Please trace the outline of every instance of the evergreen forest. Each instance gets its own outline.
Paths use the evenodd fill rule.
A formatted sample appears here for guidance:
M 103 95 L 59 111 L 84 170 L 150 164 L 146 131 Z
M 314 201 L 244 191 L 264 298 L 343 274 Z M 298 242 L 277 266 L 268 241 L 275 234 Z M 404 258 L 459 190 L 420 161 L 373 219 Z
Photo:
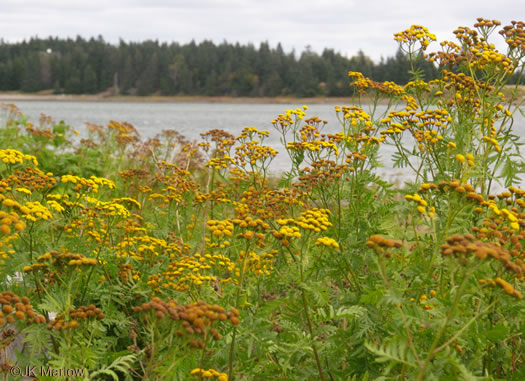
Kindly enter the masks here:
M 356 56 L 347 57 L 331 49 L 325 49 L 320 55 L 308 47 L 301 53 L 285 52 L 279 43 L 273 48 L 266 41 L 257 47 L 252 44 L 243 45 L 224 42 L 218 45 L 211 41 L 193 42 L 183 44 L 154 41 L 109 43 L 100 36 L 92 39 L 34 38 L 14 43 L 0 40 L 0 91 L 12 91 L 35 92 L 52 89 L 54 93 L 79 94 L 97 94 L 107 92 L 125 95 L 153 95 L 242 96 L 254 97 L 263 96 L 346 96 L 354 94 L 348 83 L 348 71 L 358 71 L 375 81 L 392 81 L 404 85 L 410 78 L 410 64 L 408 58 L 400 49 L 395 56 L 382 59 L 377 64 L 361 51 Z M 437 68 L 424 60 L 420 65 L 426 80 L 437 77 Z

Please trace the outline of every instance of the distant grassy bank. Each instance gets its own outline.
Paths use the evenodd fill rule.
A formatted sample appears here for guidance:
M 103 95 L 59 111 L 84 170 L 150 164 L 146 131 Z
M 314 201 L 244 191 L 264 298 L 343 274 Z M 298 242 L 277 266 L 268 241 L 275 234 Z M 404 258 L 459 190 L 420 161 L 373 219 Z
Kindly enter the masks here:
M 80 95 L 74 94 L 54 94 L 49 91 L 44 91 L 36 93 L 26 93 L 14 91 L 15 92 L 0 92 L 0 102 L 35 101 L 57 101 L 80 102 L 130 102 L 153 103 L 220 103 L 259 104 L 261 103 L 274 104 L 349 104 L 358 102 L 358 97 L 310 97 L 304 98 L 280 96 L 278 97 L 239 97 L 217 96 L 166 96 L 158 95 L 142 96 L 120 95 L 108 95 L 107 93 L 95 94 L 86 94 Z M 521 85 L 517 87 L 517 101 L 520 102 L 525 99 L 525 85 Z M 504 90 L 505 95 L 510 96 L 511 92 L 515 90 L 517 86 L 514 85 L 510 86 L 506 86 Z M 366 103 L 367 98 L 372 101 L 371 97 L 367 96 L 362 96 L 361 101 Z
M 307 98 L 285 97 L 237 97 L 215 96 L 162 96 L 158 95 L 144 96 L 112 96 L 96 94 L 92 95 L 81 95 L 38 93 L 2 92 L 0 95 L 0 102 L 33 101 L 58 101 L 81 102 L 131 102 L 172 103 L 259 103 L 297 104 L 301 103 L 314 104 L 346 104 L 352 101 L 352 97 L 313 97 Z

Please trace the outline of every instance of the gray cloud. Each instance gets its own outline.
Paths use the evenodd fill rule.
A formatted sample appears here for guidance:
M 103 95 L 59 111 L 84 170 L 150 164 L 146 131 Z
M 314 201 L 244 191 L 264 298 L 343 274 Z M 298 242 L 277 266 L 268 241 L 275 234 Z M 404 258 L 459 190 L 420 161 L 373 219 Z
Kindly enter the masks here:
M 496 18 L 507 24 L 523 7 L 521 0 L 500 0 L 498 4 L 476 0 L 443 0 L 439 1 L 383 0 L 360 1 L 356 0 L 199 0 L 189 1 L 167 0 L 94 0 L 79 2 L 67 0 L 1 0 L 0 23 L 3 27 L 1 37 L 8 41 L 19 41 L 33 36 L 86 37 L 101 35 L 108 41 L 117 42 L 121 39 L 135 41 L 150 39 L 182 42 L 212 40 L 217 43 L 224 41 L 258 44 L 267 40 L 273 47 L 280 41 L 286 50 L 302 51 L 308 44 L 315 51 L 321 52 L 323 48 L 331 48 L 348 55 L 354 55 L 360 49 L 377 61 L 380 56 L 393 55 L 398 47 L 391 37 L 394 33 L 407 28 L 412 24 L 426 25 L 440 40 L 453 38 L 452 30 L 461 25 L 472 25 L 477 17 Z

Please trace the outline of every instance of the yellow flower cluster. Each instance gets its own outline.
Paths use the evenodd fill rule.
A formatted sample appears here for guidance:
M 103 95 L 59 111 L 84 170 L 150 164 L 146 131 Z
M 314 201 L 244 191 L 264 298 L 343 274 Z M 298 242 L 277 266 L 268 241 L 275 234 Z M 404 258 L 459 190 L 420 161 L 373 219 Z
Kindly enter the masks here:
M 285 135 L 289 129 L 295 124 L 302 120 L 306 114 L 302 109 L 298 108 L 294 110 L 292 109 L 285 110 L 285 114 L 280 114 L 274 119 L 272 121 L 273 126 L 280 132 Z M 308 109 L 306 107 L 304 110 Z
M 166 270 L 160 274 L 150 276 L 147 283 L 157 292 L 162 293 L 164 288 L 165 290 L 170 288 L 179 291 L 187 291 L 193 286 L 199 286 L 208 281 L 214 281 L 218 278 L 214 276 L 203 276 L 199 271 L 209 269 L 209 265 L 202 265 L 197 259 L 190 257 L 184 257 L 179 260 L 172 262 Z
M 32 202 L 27 202 L 18 209 L 23 213 L 23 217 L 34 222 L 35 222 L 39 219 L 46 220 L 53 218 L 53 216 L 49 210 L 38 201 Z M 6 201 L 10 200 L 4 200 L 4 206 Z
M 191 375 L 200 376 L 198 377 L 205 378 L 212 378 L 217 377 L 218 381 L 228 381 L 228 377 L 226 373 L 221 373 L 213 369 L 203 370 L 205 369 L 196 368 L 191 371 Z
M 302 120 L 306 114 L 301 108 L 298 108 L 294 110 L 293 109 L 289 109 L 285 110 L 285 115 L 291 118 L 293 116 L 295 116 L 298 120 Z
M 180 291 L 185 291 L 189 289 L 193 286 L 199 286 L 207 282 L 219 281 L 225 283 L 232 281 L 231 277 L 222 279 L 214 275 L 203 275 L 214 267 L 219 272 L 224 272 L 231 275 L 240 276 L 240 271 L 232 261 L 224 255 L 218 254 L 208 254 L 202 255 L 197 253 L 192 256 L 183 256 L 173 261 L 168 265 L 167 269 L 160 273 L 149 277 L 148 283 L 156 292 L 161 293 L 166 289 L 172 289 Z
M 400 133 L 409 127 L 409 123 L 414 123 L 413 117 L 415 113 L 413 110 L 409 112 L 405 111 L 390 111 L 387 117 L 380 120 L 381 123 L 389 125 L 388 129 L 381 132 L 381 134 L 387 134 Z M 391 122 L 395 117 L 398 121 L 396 122 Z
M 319 152 L 325 148 L 329 150 L 333 150 L 337 156 L 338 152 L 338 147 L 334 143 L 316 140 L 312 142 L 294 143 L 288 143 L 285 148 L 299 151 L 306 150 L 313 152 Z
M 315 208 L 304 212 L 296 219 L 288 218 L 290 219 L 279 219 L 276 221 L 281 227 L 280 233 L 288 237 L 294 237 L 298 238 L 301 236 L 297 227 L 307 230 L 310 230 L 316 232 L 326 231 L 328 227 L 332 226 L 332 224 L 329 220 L 330 211 L 327 209 L 323 209 Z M 286 226 L 288 225 L 297 225 L 295 226 Z
M 229 133 L 223 130 L 213 129 L 205 133 L 201 133 L 201 136 L 205 141 L 198 144 L 198 146 L 202 148 L 203 151 L 207 153 L 212 152 L 215 157 L 222 157 L 228 155 L 232 146 L 235 144 L 235 137 Z M 213 149 L 210 142 L 214 142 L 215 146 Z
M 299 228 L 295 226 L 288 226 L 284 225 L 286 226 L 281 226 L 279 233 L 279 235 L 275 234 L 274 235 L 275 237 L 280 239 L 282 235 L 283 236 L 289 238 L 299 238 L 301 237 L 301 233 L 299 232 Z M 277 220 L 277 223 L 280 223 L 284 221 L 289 221 L 287 220 Z M 289 222 L 285 222 L 285 224 L 287 223 Z
M 317 232 L 326 231 L 328 227 L 332 226 L 332 224 L 329 220 L 330 211 L 327 209 L 320 209 L 316 208 L 314 209 L 305 211 L 301 215 L 297 220 L 296 224 L 300 227 L 306 230 L 311 230 Z
M 427 215 L 427 211 L 426 207 L 428 206 L 428 202 L 421 198 L 421 196 L 417 193 L 413 194 L 415 195 L 405 195 L 405 199 L 409 201 L 413 201 L 419 204 L 417 207 L 418 212 L 422 214 L 423 215 Z M 428 212 L 428 215 L 431 219 L 435 214 L 435 208 L 433 207 L 432 206 Z M 423 185 L 427 185 L 429 184 L 425 184 Z
M 29 155 L 24 154 L 16 150 L 12 149 L 2 149 L 0 152 L 0 159 L 3 163 L 8 164 L 18 164 L 16 163 L 22 164 L 26 161 L 30 161 L 36 166 L 38 166 L 38 162 L 35 156 Z
M 217 170 L 222 170 L 220 169 L 227 168 L 230 164 L 234 163 L 233 159 L 229 156 L 225 155 L 227 156 L 222 157 L 218 157 L 210 159 L 206 164 L 207 167 L 209 167 L 213 168 Z
M 82 257 L 84 258 L 70 260 L 68 263 L 71 266 L 90 265 L 95 265 L 98 263 L 96 259 L 94 258 L 90 258 Z
M 28 195 L 32 195 L 32 193 L 29 189 L 21 187 L 16 188 L 16 191 Z
M 213 236 L 217 238 L 222 238 L 223 236 L 230 237 L 232 236 L 233 232 L 234 226 L 232 222 L 228 220 L 218 221 L 220 220 L 208 220 L 207 223 L 208 229 L 211 231 Z
M 7 235 L 11 234 L 11 225 L 16 231 L 20 232 L 24 230 L 26 226 L 23 221 L 19 220 L 19 216 L 14 212 L 8 213 L 0 210 L 0 231 L 3 235 Z
M 371 89 L 383 94 L 392 95 L 400 95 L 404 93 L 404 88 L 398 85 L 393 82 L 387 81 L 381 83 L 373 81 L 366 77 L 364 77 L 362 73 L 358 72 L 354 72 L 350 71 L 348 74 L 354 81 L 349 85 L 358 88 L 360 93 L 366 93 L 366 90 Z
M 111 120 L 108 124 L 108 129 L 112 129 L 124 134 L 127 134 L 132 132 L 135 131 L 134 127 L 130 124 L 125 122 L 123 123 L 117 121 Z
M 272 123 L 275 128 L 279 130 L 280 129 L 284 134 L 290 127 L 290 126 L 294 124 L 294 120 L 289 115 L 285 114 L 279 114 L 279 115 L 276 119 L 272 120 Z
M 264 230 L 266 230 L 270 228 L 269 224 L 265 223 L 262 219 L 256 218 L 258 219 L 255 219 L 249 216 L 244 216 L 241 218 L 236 218 L 232 220 L 232 223 L 242 228 L 249 228 L 247 227 L 254 228 L 259 227 Z
M 426 294 L 422 294 L 419 299 L 419 303 L 422 307 L 421 306 L 421 311 L 434 309 L 433 308 L 431 304 L 428 304 L 428 298 Z M 434 290 L 431 290 L 431 296 L 433 296 L 433 298 L 436 294 Z M 411 302 L 412 301 L 415 299 L 411 298 Z
M 381 91 L 387 94 L 398 95 L 398 96 L 403 94 L 405 89 L 401 86 L 391 81 L 386 81 L 384 82 L 379 84 L 376 88 Z
M 15 254 L 15 250 L 13 250 L 13 244 L 10 242 L 19 238 L 18 233 L 17 235 L 16 233 L 9 236 L 7 236 L 0 238 L 0 258 L 3 259 L 7 259 L 9 255 Z M 1 264 L 4 261 L 0 261 Z
M 274 250 L 267 253 L 263 253 L 259 254 L 253 251 L 249 251 L 246 260 L 246 270 L 250 271 L 258 275 L 264 274 L 265 275 L 270 275 L 270 271 L 273 270 L 273 258 L 278 252 Z M 240 259 L 242 260 L 246 254 L 245 250 L 241 250 L 240 255 Z
M 431 91 L 430 87 L 428 83 L 422 80 L 416 80 L 412 81 L 408 81 L 404 87 L 405 91 L 407 90 L 414 89 L 421 90 L 426 92 L 430 92 Z
M 102 211 L 104 215 L 111 216 L 120 216 L 126 218 L 130 216 L 130 212 L 126 207 L 119 203 L 121 199 L 115 199 L 111 201 L 106 202 L 97 200 L 97 199 L 85 196 L 81 197 L 89 203 L 94 204 L 95 209 Z
M 511 193 L 517 195 L 518 197 L 522 197 L 525 196 L 525 190 L 517 188 L 513 186 L 511 186 L 507 188 Z
M 337 249 L 339 248 L 339 244 L 333 239 L 329 237 L 321 237 L 316 240 L 316 245 L 319 246 L 321 245 L 329 247 L 334 247 L 332 248 Z
M 493 44 L 487 44 L 486 42 L 482 42 L 476 46 L 471 48 L 471 52 L 477 57 L 477 60 L 472 61 L 470 64 L 471 67 L 478 70 L 483 70 L 488 65 L 493 63 L 500 64 L 504 67 L 506 71 L 512 72 L 514 69 L 512 62 L 507 56 L 495 50 Z
M 101 177 L 91 176 L 90 179 L 92 181 L 96 184 L 100 186 L 104 186 L 109 188 L 110 189 L 115 189 L 115 183 L 111 180 L 104 178 Z
M 423 152 L 426 152 L 433 149 L 433 147 L 439 142 L 443 140 L 443 136 L 439 134 L 438 130 L 429 130 L 411 129 L 410 131 L 418 143 L 418 149 Z
M 419 41 L 424 51 L 431 41 L 436 41 L 436 36 L 428 31 L 426 27 L 419 25 L 413 25 L 408 29 L 394 34 L 394 40 L 395 40 L 401 43 L 405 43 L 410 45 L 418 41 Z
M 487 136 L 483 136 L 482 140 L 492 145 L 495 150 L 499 153 L 501 152 L 501 148 L 499 145 L 498 141 L 495 139 Z
M 475 164 L 475 160 L 473 155 L 472 154 L 472 153 L 465 154 L 467 155 L 457 154 L 455 157 L 456 161 L 460 162 L 458 163 L 463 163 L 467 162 L 467 163 L 469 167 L 473 167 Z
M 80 189 L 85 188 L 88 190 L 92 190 L 95 193 L 97 193 L 99 189 L 99 186 L 105 186 L 111 189 L 115 189 L 115 185 L 113 181 L 103 178 L 92 176 L 88 179 L 77 176 L 71 175 L 64 175 L 60 178 L 62 183 L 71 183 L 76 184 L 75 191 L 79 191 Z
M 408 111 L 416 111 L 419 107 L 419 106 L 416 99 L 412 96 L 410 95 L 404 95 L 400 98 L 405 101 L 406 101 L 407 105 L 405 106 L 405 110 Z
M 162 202 L 166 205 L 173 201 L 173 202 L 177 202 L 177 203 L 182 201 L 182 196 L 177 188 L 176 188 L 172 186 L 168 186 L 160 191 L 164 193 L 151 193 L 148 198 L 148 200 L 158 199 L 162 199 Z
M 316 126 L 305 124 L 307 125 L 303 125 L 300 129 L 299 132 L 301 136 L 301 141 L 303 142 L 312 141 L 317 139 L 320 137 L 320 133 L 317 127 Z
M 497 277 L 493 279 L 491 278 L 478 280 L 481 285 L 489 285 L 493 287 L 499 286 L 503 289 L 505 293 L 516 298 L 520 300 L 522 299 L 522 296 L 520 292 L 514 288 L 511 284 L 499 277 Z
M 337 113 L 342 112 L 344 120 L 349 120 L 351 126 L 356 126 L 360 123 L 363 123 L 369 130 L 373 129 L 373 124 L 371 118 L 369 114 L 363 111 L 362 107 L 351 106 L 345 106 L 341 107 L 337 106 L 335 109 Z
M 112 248 L 118 257 L 130 257 L 139 260 L 145 260 L 149 258 L 154 258 L 165 252 L 168 246 L 165 240 L 146 235 L 142 236 L 136 235 L 128 235 Z
M 269 131 L 265 130 L 264 131 L 260 131 L 255 127 L 245 127 L 237 138 L 237 140 L 248 139 L 252 140 L 256 135 L 259 139 L 264 139 L 264 138 L 269 136 Z M 299 109 L 301 112 L 303 111 Z
M 494 44 L 488 44 L 487 39 L 488 35 L 495 26 L 495 22 L 500 23 L 496 20 L 483 20 L 482 22 L 478 22 L 475 26 L 480 30 L 482 35 L 480 37 L 478 31 L 465 27 L 459 27 L 453 32 L 464 48 L 470 54 L 457 54 L 453 63 L 465 63 L 471 68 L 478 70 L 488 70 L 496 72 L 503 72 L 504 75 L 511 75 L 514 69 L 510 55 L 508 57 L 498 52 L 495 48 Z M 506 31 L 510 30 L 514 27 L 510 26 L 511 27 L 499 33 L 506 35 Z M 512 51 L 513 47 L 512 40 L 510 44 Z M 444 55 L 437 54 L 441 59 Z
M 391 111 L 386 118 L 381 120 L 382 123 L 387 125 L 387 129 L 381 131 L 381 134 L 388 135 L 398 134 L 408 129 L 418 143 L 418 148 L 422 151 L 432 150 L 432 147 L 444 139 L 443 136 L 444 131 L 447 127 L 447 123 L 453 120 L 446 109 L 425 110 L 417 113 L 411 109 L 408 111 Z M 418 107 L 413 105 L 407 108 Z
M 143 208 L 142 207 L 140 203 L 136 200 L 132 198 L 128 197 L 122 197 L 120 198 L 116 198 L 112 199 L 112 202 L 121 204 L 124 202 L 130 202 L 128 203 L 135 205 L 139 209 Z
M 56 201 L 54 200 L 46 200 L 47 204 L 56 211 L 60 213 L 61 212 L 65 211 L 65 208 Z
M 489 208 L 497 215 L 503 214 L 509 222 L 510 223 L 510 227 L 516 231 L 520 231 L 520 224 L 517 222 L 519 221 L 517 216 L 515 212 L 512 212 L 505 208 L 499 209 L 498 211 L 498 207 L 494 203 L 490 202 L 491 200 L 488 201 L 489 205 L 488 204 Z
M 260 145 L 258 141 L 253 140 L 243 143 L 235 148 L 236 152 L 235 161 L 238 165 L 243 166 L 247 165 L 248 162 L 252 167 L 256 165 L 259 160 L 259 164 L 264 166 L 268 164 L 278 153 L 273 147 Z
M 363 142 L 365 147 L 369 145 L 375 144 L 377 145 L 384 142 L 385 140 L 384 136 L 379 138 L 378 138 L 374 136 L 363 135 L 356 139 L 356 142 L 359 143 Z M 364 147 L 361 149 L 365 149 Z

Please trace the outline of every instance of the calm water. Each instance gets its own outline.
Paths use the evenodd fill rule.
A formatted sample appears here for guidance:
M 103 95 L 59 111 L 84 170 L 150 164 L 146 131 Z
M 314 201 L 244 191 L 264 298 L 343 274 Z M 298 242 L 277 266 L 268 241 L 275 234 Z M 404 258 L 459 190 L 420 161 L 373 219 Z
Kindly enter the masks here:
M 274 161 L 272 167 L 275 172 L 289 169 L 288 157 L 279 141 L 279 135 L 272 126 L 271 120 L 287 109 L 301 107 L 301 104 L 239 104 L 217 103 L 174 103 L 74 102 L 32 101 L 17 101 L 16 105 L 34 122 L 38 122 L 41 113 L 51 116 L 57 121 L 63 120 L 81 132 L 85 131 L 85 122 L 105 125 L 111 120 L 132 123 L 144 138 L 151 137 L 165 129 L 175 129 L 191 140 L 200 138 L 200 133 L 213 129 L 222 129 L 234 135 L 238 134 L 245 126 L 254 126 L 261 130 L 269 130 L 271 134 L 266 143 L 278 149 L 280 153 Z M 322 131 L 326 133 L 334 133 L 340 131 L 340 125 L 334 110 L 335 104 L 314 104 L 309 106 L 306 116 L 316 116 L 329 122 Z M 409 171 L 393 167 L 390 158 L 393 151 L 390 146 L 382 146 L 381 150 L 384 167 L 377 172 L 391 181 L 407 180 Z M 514 132 L 525 138 L 525 119 L 517 113 L 514 125 Z M 379 106 L 376 113 L 386 112 L 386 106 Z M 409 137 L 407 144 L 412 141 Z M 365 105 L 365 111 L 369 111 Z

